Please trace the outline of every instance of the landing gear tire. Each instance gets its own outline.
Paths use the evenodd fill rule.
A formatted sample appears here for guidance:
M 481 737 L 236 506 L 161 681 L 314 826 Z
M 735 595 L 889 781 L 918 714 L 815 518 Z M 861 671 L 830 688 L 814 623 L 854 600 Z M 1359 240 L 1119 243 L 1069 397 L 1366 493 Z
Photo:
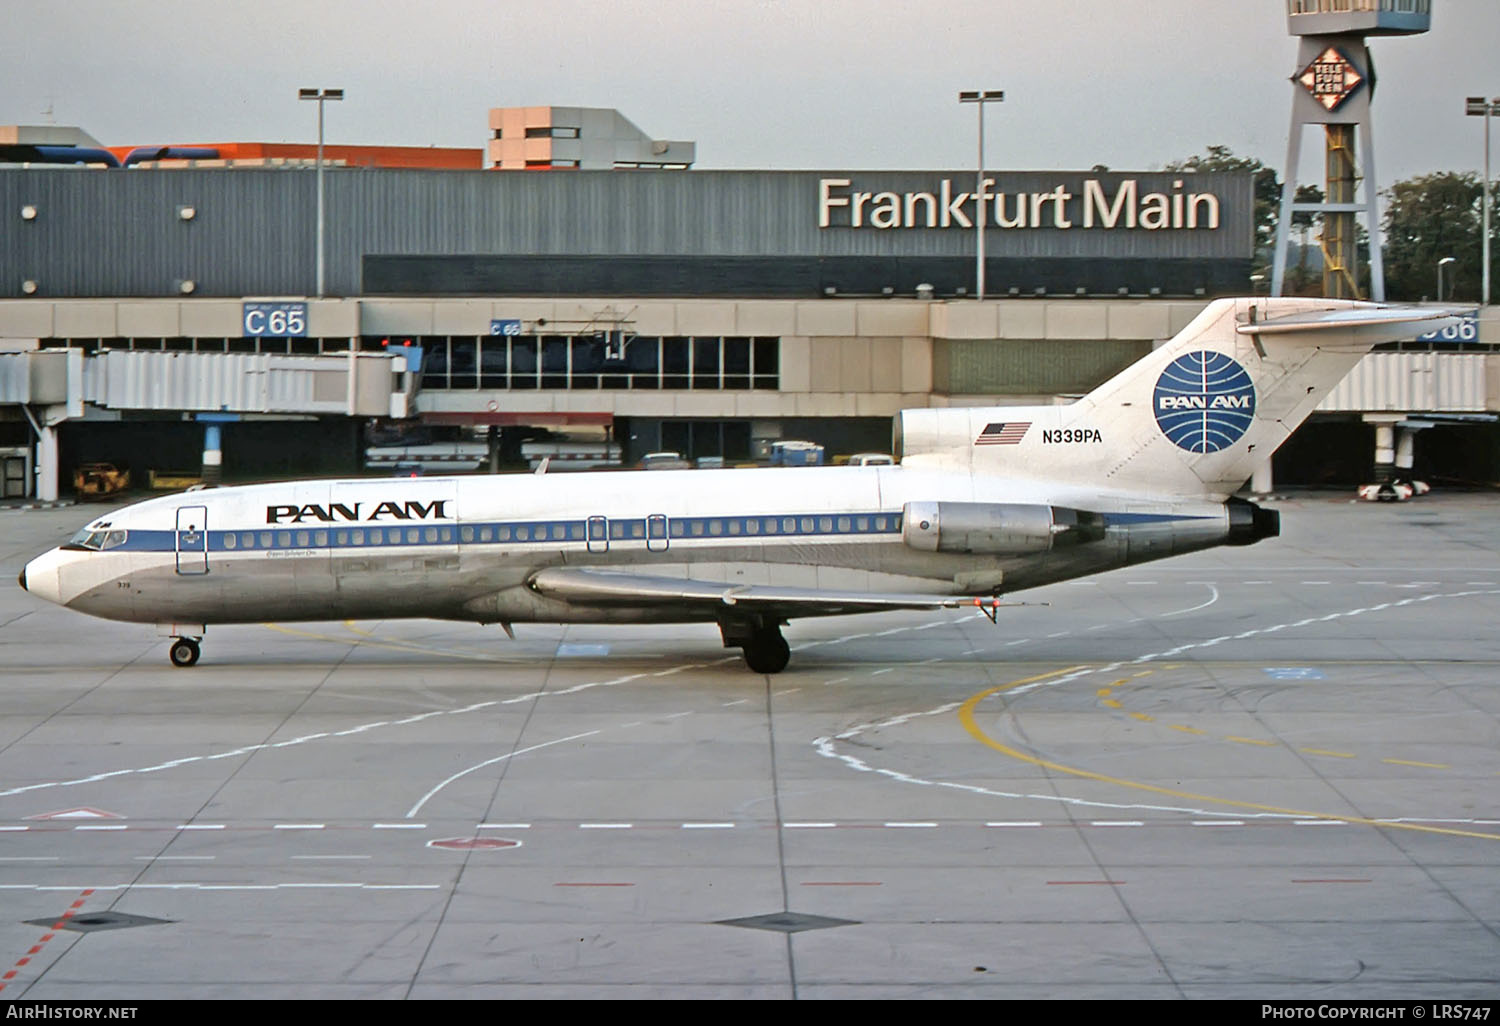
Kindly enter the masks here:
M 761 674 L 776 674 L 784 670 L 789 661 L 791 649 L 777 627 L 764 630 L 757 631 L 742 649 L 747 666 L 751 671 Z
M 185 637 L 176 639 L 169 648 L 169 659 L 173 665 L 180 668 L 194 666 L 200 657 L 200 647 L 197 640 Z

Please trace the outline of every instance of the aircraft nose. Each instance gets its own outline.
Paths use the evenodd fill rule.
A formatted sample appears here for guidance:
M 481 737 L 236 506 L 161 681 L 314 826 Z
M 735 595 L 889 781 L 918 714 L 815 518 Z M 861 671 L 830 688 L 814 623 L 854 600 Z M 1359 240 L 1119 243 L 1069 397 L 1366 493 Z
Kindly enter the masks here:
M 19 576 L 19 582 L 22 588 L 31 594 L 54 603 L 62 604 L 59 574 L 59 553 L 54 549 L 32 560 L 24 566 Z
M 24 566 L 18 576 L 18 581 L 19 585 L 23 590 L 27 590 L 26 577 L 26 572 Z

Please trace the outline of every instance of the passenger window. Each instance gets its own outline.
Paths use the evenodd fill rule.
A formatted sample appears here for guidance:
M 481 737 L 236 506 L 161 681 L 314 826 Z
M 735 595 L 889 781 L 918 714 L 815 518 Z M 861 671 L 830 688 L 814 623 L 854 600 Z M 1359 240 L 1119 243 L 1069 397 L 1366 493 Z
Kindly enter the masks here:
M 349 533 L 344 530 L 336 531 L 335 538 L 335 542 L 337 546 L 347 546 L 349 538 Z
M 418 529 L 414 528 L 409 528 L 407 531 L 406 538 L 407 542 L 414 544 L 419 542 L 420 538 L 420 533 Z
M 717 537 L 723 533 L 723 522 L 717 519 L 709 521 L 709 534 Z
M 507 541 L 511 539 L 512 529 L 508 526 L 502 526 L 497 529 L 497 536 L 500 541 Z
M 624 532 L 625 528 L 623 523 L 617 521 L 611 524 L 610 529 L 610 534 L 613 539 L 623 539 L 625 535 Z
M 869 527 L 869 517 L 858 517 L 855 521 L 857 531 L 862 532 L 868 531 Z
M 741 522 L 737 519 L 727 521 L 727 530 L 730 535 L 739 535 L 741 532 Z
M 429 543 L 435 543 L 438 539 L 438 532 L 436 527 L 427 527 L 424 532 L 424 540 Z
M 778 524 L 776 518 L 766 518 L 765 523 L 765 529 L 767 534 L 771 534 L 773 535 L 778 533 Z
M 240 537 L 241 547 L 248 549 L 254 549 L 254 534 L 251 532 L 243 532 Z
M 752 535 L 758 534 L 760 529 L 760 521 L 756 518 L 751 518 L 746 521 L 745 526 L 746 533 Z
M 351 535 L 353 544 L 357 546 L 361 546 L 365 544 L 365 536 L 363 530 L 354 530 Z
M 704 523 L 700 520 L 694 520 L 691 525 L 691 532 L 693 536 L 702 536 L 704 532 Z
M 851 528 L 851 522 L 849 517 L 839 517 L 837 523 L 838 532 L 849 532 Z
M 277 532 L 277 546 L 283 548 L 290 547 L 291 543 L 291 533 L 286 531 Z
M 584 536 L 583 524 L 575 524 L 569 525 L 569 535 L 572 540 L 581 540 Z
M 470 527 L 464 527 L 460 529 L 460 538 L 462 542 L 472 542 L 474 539 L 474 530 Z
M 328 534 L 326 530 L 314 531 L 314 544 L 319 547 L 326 547 L 328 543 Z
M 638 539 L 644 537 L 644 528 L 642 523 L 638 522 L 632 522 L 630 526 L 630 533 L 632 538 Z
M 269 548 L 272 544 L 272 534 L 269 532 L 260 532 L 260 548 Z
M 296 543 L 298 547 L 307 547 L 310 543 L 310 533 L 306 531 L 299 531 L 296 535 Z
M 528 541 L 530 536 L 529 528 L 524 525 L 516 526 L 515 535 L 518 541 Z
M 226 533 L 223 537 L 223 546 L 225 549 L 232 550 L 237 547 L 237 539 L 235 535 L 231 533 Z
M 487 526 L 480 529 L 479 534 L 479 540 L 482 542 L 490 542 L 492 539 L 492 529 Z
M 783 533 L 796 533 L 796 519 L 788 517 L 782 520 Z
M 801 531 L 804 533 L 812 533 L 814 529 L 814 522 L 812 518 L 808 517 L 801 518 Z

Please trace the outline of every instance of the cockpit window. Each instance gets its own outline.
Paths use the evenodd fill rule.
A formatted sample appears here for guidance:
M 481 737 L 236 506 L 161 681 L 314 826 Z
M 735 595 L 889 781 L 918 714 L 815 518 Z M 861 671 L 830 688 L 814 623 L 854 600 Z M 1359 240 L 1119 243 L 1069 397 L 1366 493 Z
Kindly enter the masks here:
M 108 550 L 123 545 L 127 539 L 127 532 L 123 530 L 111 530 L 107 531 L 84 528 L 75 534 L 68 543 L 68 547 L 73 547 L 96 551 Z

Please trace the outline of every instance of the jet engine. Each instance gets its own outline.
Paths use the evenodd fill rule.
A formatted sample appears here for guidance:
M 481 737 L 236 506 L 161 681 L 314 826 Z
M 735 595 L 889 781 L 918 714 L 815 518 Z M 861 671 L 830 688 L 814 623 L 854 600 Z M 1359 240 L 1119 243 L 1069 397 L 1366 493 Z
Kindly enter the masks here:
M 905 505 L 903 512 L 903 543 L 919 551 L 1004 556 L 1034 554 L 1099 540 L 1105 537 L 1104 517 L 1100 514 L 1049 505 L 948 502 L 913 502 Z

